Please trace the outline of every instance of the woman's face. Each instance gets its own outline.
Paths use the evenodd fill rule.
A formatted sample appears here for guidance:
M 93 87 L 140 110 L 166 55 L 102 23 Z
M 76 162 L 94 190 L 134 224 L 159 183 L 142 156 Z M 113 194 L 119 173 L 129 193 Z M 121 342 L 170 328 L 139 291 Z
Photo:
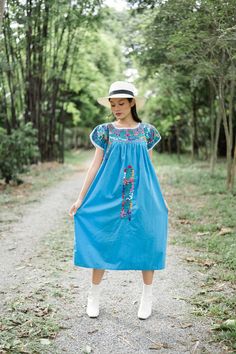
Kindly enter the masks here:
M 132 118 L 131 112 L 131 108 L 135 103 L 134 99 L 131 100 L 133 101 L 130 101 L 126 98 L 111 98 L 110 101 L 111 108 L 112 112 L 117 119 L 123 119 L 129 117 L 129 114 Z

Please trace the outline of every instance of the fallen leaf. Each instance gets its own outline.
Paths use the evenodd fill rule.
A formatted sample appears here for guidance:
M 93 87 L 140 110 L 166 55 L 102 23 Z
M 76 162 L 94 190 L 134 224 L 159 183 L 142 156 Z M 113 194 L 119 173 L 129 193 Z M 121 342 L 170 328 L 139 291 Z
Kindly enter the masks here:
M 50 343 L 51 343 L 49 339 L 45 338 L 41 338 L 40 341 L 41 344 L 44 345 L 50 345 Z
M 98 331 L 98 329 L 93 329 L 95 330 L 88 331 L 88 334 L 92 334 Z
M 215 262 L 211 260 L 206 260 L 202 262 L 203 265 L 207 267 L 209 267 L 215 265 Z
M 193 326 L 192 323 L 184 323 L 182 324 L 181 325 L 182 330 L 183 329 L 188 328 Z
M 11 251 L 16 249 L 16 247 L 12 247 L 8 248 L 8 251 Z
M 179 222 L 182 224 L 192 224 L 192 221 L 185 219 L 179 219 Z
M 188 262 L 194 262 L 200 265 L 207 266 L 205 267 L 210 267 L 216 264 L 215 263 L 215 262 L 211 260 L 207 259 L 199 259 L 192 257 L 188 257 L 184 259 Z
M 232 228 L 222 227 L 219 233 L 218 234 L 218 235 L 222 235 L 229 234 L 233 232 L 233 229 Z
M 223 291 L 225 288 L 225 283 L 219 283 L 221 284 L 216 284 L 216 286 L 214 288 L 215 291 Z
M 4 325 L 0 323 L 0 331 L 3 331 L 7 329 L 7 326 Z
M 210 302 L 210 304 L 213 303 L 219 303 L 219 297 L 215 296 L 216 297 L 213 297 L 205 299 L 205 302 L 209 304 Z
M 187 257 L 186 260 L 188 262 L 196 262 L 197 260 L 195 258 L 191 257 Z
M 203 236 L 208 235 L 211 233 L 208 231 L 204 232 L 196 232 L 198 233 L 195 235 L 199 236 Z
M 167 343 L 163 343 L 159 342 L 161 343 L 154 343 L 153 345 L 149 346 L 149 349 L 154 350 L 159 350 L 163 348 L 166 349 L 170 348 L 170 347 Z
M 187 298 L 176 296 L 178 297 L 173 297 L 173 299 L 187 301 L 188 299 Z M 177 317 L 171 316 L 168 317 L 175 318 Z

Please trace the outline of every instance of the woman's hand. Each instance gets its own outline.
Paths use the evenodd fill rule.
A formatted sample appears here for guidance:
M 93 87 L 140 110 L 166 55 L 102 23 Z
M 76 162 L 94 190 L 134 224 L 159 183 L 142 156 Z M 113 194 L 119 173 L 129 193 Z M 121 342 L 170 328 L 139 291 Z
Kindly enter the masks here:
M 72 217 L 74 216 L 77 210 L 81 205 L 82 203 L 82 199 L 78 199 L 71 207 L 69 211 L 69 215 Z

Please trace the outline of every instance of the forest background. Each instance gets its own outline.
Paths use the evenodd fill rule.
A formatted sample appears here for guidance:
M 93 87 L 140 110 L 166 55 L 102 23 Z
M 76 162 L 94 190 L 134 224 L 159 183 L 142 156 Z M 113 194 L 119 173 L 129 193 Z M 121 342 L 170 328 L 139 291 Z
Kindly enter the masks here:
M 220 334 L 219 339 L 224 341 L 231 348 L 236 348 L 235 290 L 236 248 L 235 202 L 236 136 L 236 15 L 235 0 L 162 0 L 157 1 L 129 0 L 121 12 L 107 5 L 106 1 L 92 0 L 39 0 L 7 0 L 0 3 L 0 168 L 1 208 L 14 205 L 16 201 L 14 189 L 24 183 L 26 170 L 33 176 L 33 167 L 56 161 L 61 166 L 69 162 L 79 164 L 78 152 L 82 151 L 85 157 L 92 146 L 88 136 L 95 125 L 112 120 L 111 114 L 96 102 L 97 97 L 105 96 L 112 81 L 127 80 L 138 86 L 139 94 L 147 96 L 147 102 L 143 110 L 139 112 L 141 119 L 156 126 L 162 137 L 160 144 L 154 148 L 154 164 L 164 170 L 167 181 L 166 191 L 167 199 L 182 235 L 172 242 L 186 245 L 200 252 L 196 257 L 189 258 L 188 262 L 194 262 L 210 272 L 208 289 L 213 295 L 212 300 L 203 297 L 196 303 L 202 312 L 212 317 Z M 212 291 L 213 283 L 222 284 L 220 293 Z M 168 195 L 168 186 L 175 190 L 175 194 Z
M 157 126 L 162 136 L 160 151 L 179 155 L 189 153 L 192 160 L 197 159 L 209 160 L 210 169 L 213 175 L 217 159 L 226 157 L 227 163 L 226 186 L 227 190 L 233 190 L 235 165 L 235 117 L 236 113 L 235 104 L 235 4 L 233 0 L 225 2 L 221 0 L 213 1 L 130 1 L 126 9 L 120 12 L 105 5 L 100 1 L 6 1 L 0 40 L 1 55 L 0 80 L 0 95 L 1 99 L 0 116 L 1 152 L 6 160 L 23 159 L 29 156 L 29 162 L 55 160 L 63 162 L 65 149 L 81 147 L 89 147 L 88 133 L 96 124 L 104 122 L 110 119 L 107 112 L 95 102 L 97 97 L 105 95 L 111 82 L 118 79 L 134 81 L 139 89 L 139 94 L 143 94 L 149 99 L 141 115 L 142 119 Z M 15 174 L 9 166 L 1 166 L 1 172 L 7 183 Z M 15 146 L 18 135 L 24 143 L 21 148 Z M 33 146 L 23 139 L 29 139 L 31 133 L 35 137 Z

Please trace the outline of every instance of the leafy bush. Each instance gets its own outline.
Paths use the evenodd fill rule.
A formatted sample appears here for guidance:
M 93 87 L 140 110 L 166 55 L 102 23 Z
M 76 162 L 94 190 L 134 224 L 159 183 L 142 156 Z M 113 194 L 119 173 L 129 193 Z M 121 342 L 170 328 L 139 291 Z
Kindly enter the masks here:
M 0 178 L 3 178 L 7 184 L 12 180 L 21 183 L 20 179 L 18 178 L 18 174 L 28 171 L 28 166 L 33 162 L 37 161 L 39 154 L 39 150 L 37 144 L 37 130 L 32 127 L 32 123 L 28 122 L 27 124 L 22 125 L 17 129 L 12 130 L 11 135 L 7 134 L 6 130 L 0 128 Z

